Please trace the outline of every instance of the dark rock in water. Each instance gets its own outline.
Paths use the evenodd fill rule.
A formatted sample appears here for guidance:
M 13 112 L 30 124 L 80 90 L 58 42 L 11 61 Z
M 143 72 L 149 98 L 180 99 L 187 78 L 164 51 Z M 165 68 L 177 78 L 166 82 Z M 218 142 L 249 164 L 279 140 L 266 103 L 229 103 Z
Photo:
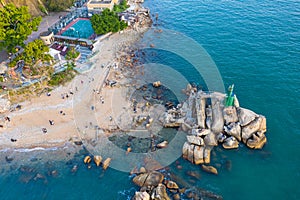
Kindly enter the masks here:
M 46 178 L 43 174 L 37 173 L 35 177 L 34 178 L 35 182 L 36 181 L 39 179 L 46 179 Z
M 31 158 L 30 160 L 31 162 L 35 162 L 38 161 L 38 158 Z
M 84 143 L 81 141 L 74 141 L 74 144 L 77 145 L 82 145 Z
M 225 164 L 225 168 L 229 171 L 231 171 L 232 167 L 232 163 L 231 160 L 226 160 Z
M 5 160 L 9 163 L 12 162 L 14 158 L 10 156 L 5 156 Z
M 216 168 L 212 166 L 202 165 L 202 169 L 207 172 L 210 173 L 217 175 L 218 173 L 217 169 Z
M 200 173 L 196 171 L 186 171 L 186 174 L 190 176 L 199 180 L 201 177 Z

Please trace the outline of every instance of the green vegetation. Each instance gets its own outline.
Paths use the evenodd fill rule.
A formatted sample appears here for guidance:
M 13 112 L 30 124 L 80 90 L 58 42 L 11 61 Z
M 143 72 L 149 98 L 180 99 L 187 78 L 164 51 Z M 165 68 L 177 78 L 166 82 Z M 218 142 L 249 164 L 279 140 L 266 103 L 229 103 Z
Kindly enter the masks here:
M 119 5 L 115 4 L 113 10 L 114 12 L 119 13 L 124 11 L 128 8 L 130 7 L 127 5 L 127 1 L 126 0 L 122 0 L 124 1 L 121 1 Z
M 0 9 L 0 49 L 6 48 L 10 52 L 16 52 L 16 46 L 24 47 L 25 46 L 24 42 L 33 31 L 37 31 L 39 25 L 42 19 L 40 16 L 35 18 L 30 15 L 28 11 L 28 7 L 24 6 L 19 7 L 19 8 L 12 4 L 7 4 L 6 6 Z
M 38 6 L 41 11 L 42 12 L 47 15 L 48 15 L 48 11 L 47 10 L 44 6 L 45 5 L 39 4 L 39 6 Z
M 49 83 L 50 86 L 57 86 L 65 83 L 70 81 L 71 80 L 75 77 L 77 73 L 74 69 L 75 64 L 72 62 L 73 63 L 68 63 L 67 66 L 66 70 L 63 71 L 52 75 L 52 76 L 48 83 Z
M 108 10 L 110 9 L 106 9 L 100 14 L 94 14 L 91 18 L 91 23 L 94 30 L 96 34 L 100 35 L 105 34 L 109 32 L 117 32 L 126 28 L 127 26 L 127 25 L 124 21 L 120 21 L 118 16 L 115 12 Z
M 15 59 L 10 62 L 9 65 L 10 67 L 14 67 L 17 63 L 20 60 L 24 60 L 26 65 L 31 65 L 35 64 L 38 60 L 45 61 L 49 61 L 53 59 L 48 53 L 49 49 L 40 39 L 37 39 L 32 42 L 29 42 L 24 49 L 24 51 L 18 55 Z
M 74 60 L 79 56 L 80 52 L 76 51 L 74 47 L 71 47 L 71 48 L 67 53 L 65 57 L 67 60 Z
M 71 7 L 73 4 L 74 0 L 44 0 L 44 3 L 46 7 L 49 11 L 58 12 L 58 11 L 62 11 L 66 10 L 66 9 Z

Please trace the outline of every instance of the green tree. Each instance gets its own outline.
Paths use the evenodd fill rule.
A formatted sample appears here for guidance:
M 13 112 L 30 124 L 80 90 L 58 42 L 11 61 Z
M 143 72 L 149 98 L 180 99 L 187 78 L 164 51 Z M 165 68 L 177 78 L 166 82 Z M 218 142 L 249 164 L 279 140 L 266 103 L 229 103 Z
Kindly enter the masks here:
M 122 0 L 124 1 L 121 1 L 119 5 L 115 4 L 113 8 L 113 11 L 119 13 L 124 11 L 128 8 L 130 7 L 127 5 L 127 1 L 126 0 Z
M 32 42 L 29 42 L 24 49 L 23 55 L 24 53 L 24 59 L 27 64 L 34 64 L 36 60 L 48 61 L 52 58 L 51 57 L 47 52 L 49 52 L 49 47 L 45 45 L 44 44 L 42 40 L 38 39 L 37 39 Z
M 44 0 L 45 5 L 48 10 L 51 11 L 57 12 L 59 11 L 63 11 L 68 8 L 70 8 L 73 4 L 74 0 Z
M 108 33 L 109 32 L 117 32 L 126 28 L 127 26 L 128 25 L 124 22 L 120 21 L 118 16 L 115 12 L 108 10 L 110 9 L 104 9 L 101 14 L 96 14 L 91 17 L 91 21 L 93 29 L 94 29 L 95 33 L 99 35 Z
M 20 46 L 24 47 L 25 46 L 24 42 L 33 31 L 37 31 L 40 23 L 42 19 L 41 17 L 32 17 L 28 11 L 28 7 L 24 6 L 18 7 L 12 4 L 7 4 L 6 6 L 0 9 L 0 49 L 6 48 L 10 52 L 15 52 L 15 47 Z

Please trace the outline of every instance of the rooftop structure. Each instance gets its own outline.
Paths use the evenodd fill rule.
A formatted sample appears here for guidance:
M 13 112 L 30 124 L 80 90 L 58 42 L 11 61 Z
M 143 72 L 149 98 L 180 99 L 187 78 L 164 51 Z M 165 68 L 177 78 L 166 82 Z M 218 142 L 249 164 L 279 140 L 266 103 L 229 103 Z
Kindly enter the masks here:
M 112 10 L 115 4 L 118 4 L 119 1 L 117 0 L 89 0 L 87 4 L 88 11 L 91 12 L 99 12 L 107 8 L 111 10 Z

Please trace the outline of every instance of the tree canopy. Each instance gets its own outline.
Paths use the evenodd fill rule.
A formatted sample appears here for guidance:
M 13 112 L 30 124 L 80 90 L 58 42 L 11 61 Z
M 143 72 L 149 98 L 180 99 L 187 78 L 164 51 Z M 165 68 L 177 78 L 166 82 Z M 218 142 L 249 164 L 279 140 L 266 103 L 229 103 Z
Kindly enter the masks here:
M 63 11 L 68 8 L 70 8 L 73 4 L 74 0 L 43 0 L 47 9 L 50 11 L 58 12 L 59 11 Z
M 95 14 L 91 17 L 91 21 L 93 29 L 94 29 L 95 33 L 99 35 L 108 33 L 109 32 L 117 32 L 126 28 L 127 26 L 127 25 L 124 21 L 120 21 L 118 16 L 115 12 L 108 10 L 110 9 L 106 9 L 102 11 L 101 14 Z
M 36 61 L 40 60 L 44 61 L 48 61 L 52 59 L 54 59 L 48 54 L 49 50 L 49 47 L 45 45 L 44 44 L 41 39 L 37 39 L 32 42 L 29 42 L 24 49 L 24 51 L 15 58 L 9 65 L 10 67 L 14 67 L 19 60 L 24 60 L 27 65 L 32 65 L 36 63 Z
M 119 5 L 117 4 L 114 5 L 113 10 L 115 12 L 119 12 L 117 13 L 125 11 L 125 10 L 130 7 L 127 5 L 127 1 L 126 0 L 122 0 Z
M 12 4 L 7 4 L 6 6 L 0 9 L 0 48 L 6 48 L 10 52 L 14 52 L 16 46 L 20 46 L 24 47 L 25 46 L 24 42 L 33 31 L 37 31 L 40 23 L 42 19 L 41 17 L 32 17 L 28 11 L 28 7 L 24 6 L 18 7 Z

